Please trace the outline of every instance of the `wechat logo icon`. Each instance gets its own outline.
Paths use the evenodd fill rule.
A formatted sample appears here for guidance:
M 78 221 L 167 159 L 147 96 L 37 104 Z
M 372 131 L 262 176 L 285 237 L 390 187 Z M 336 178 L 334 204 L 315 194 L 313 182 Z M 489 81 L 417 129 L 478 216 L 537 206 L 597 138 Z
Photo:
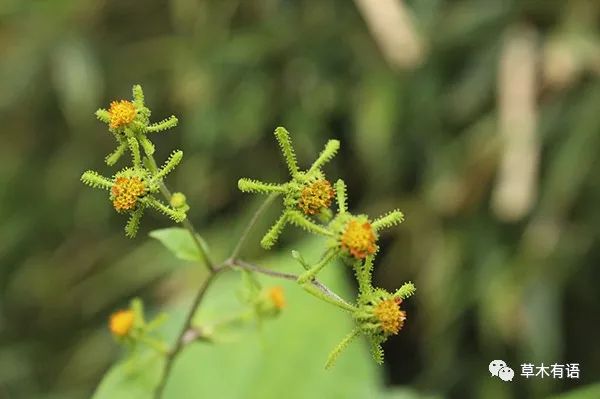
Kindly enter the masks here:
M 512 368 L 508 367 L 508 365 L 502 360 L 494 360 L 490 363 L 488 368 L 491 376 L 500 378 L 503 382 L 512 381 L 514 376 L 514 372 Z

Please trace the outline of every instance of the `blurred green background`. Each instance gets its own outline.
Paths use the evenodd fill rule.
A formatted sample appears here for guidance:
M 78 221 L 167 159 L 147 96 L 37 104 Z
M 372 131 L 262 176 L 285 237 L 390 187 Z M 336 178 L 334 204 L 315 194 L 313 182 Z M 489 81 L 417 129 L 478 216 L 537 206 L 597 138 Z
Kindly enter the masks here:
M 600 375 L 599 329 L 600 195 L 600 2 L 588 0 L 507 1 L 283 0 L 120 0 L 1 0 L 0 5 L 0 116 L 3 124 L 0 163 L 0 398 L 88 398 L 120 351 L 105 328 L 108 315 L 137 295 L 153 310 L 184 309 L 203 275 L 197 266 L 176 261 L 146 233 L 169 222 L 149 213 L 136 240 L 127 240 L 123 233 L 124 218 L 113 212 L 105 194 L 85 187 L 78 181 L 83 170 L 92 169 L 111 175 L 102 158 L 114 148 L 113 138 L 92 113 L 114 99 L 129 98 L 132 84 L 142 84 L 155 121 L 176 113 L 181 123 L 174 131 L 155 137 L 160 161 L 174 148 L 184 149 L 184 162 L 167 183 L 188 196 L 192 219 L 218 255 L 225 255 L 260 200 L 237 192 L 236 181 L 242 175 L 277 182 L 287 175 L 271 133 L 276 126 L 285 125 L 293 136 L 301 164 L 308 165 L 329 137 L 342 140 L 341 152 L 327 168 L 328 176 L 347 180 L 351 210 L 374 215 L 398 206 L 407 216 L 405 223 L 384 235 L 376 269 L 376 283 L 390 290 L 411 279 L 419 290 L 407 303 L 408 319 L 404 330 L 386 344 L 386 366 L 374 368 L 361 351 L 356 362 L 341 359 L 339 378 L 325 377 L 330 385 L 348 385 L 345 375 L 377 381 L 392 397 L 505 398 L 542 398 L 597 383 Z M 315 393 L 306 374 L 317 375 L 327 353 L 313 348 L 315 339 L 332 348 L 342 335 L 304 330 L 299 326 L 268 338 L 283 363 L 299 376 L 291 391 L 313 392 L 304 397 L 376 397 L 365 394 Z M 298 232 L 288 229 L 270 261 L 256 243 L 278 212 L 275 206 L 255 232 L 246 252 L 247 259 L 296 270 L 288 250 L 311 245 Z M 520 378 L 520 364 L 580 363 L 581 379 Z M 305 301 L 292 284 L 286 286 L 296 320 L 322 320 L 332 310 L 317 301 Z M 508 384 L 488 376 L 488 363 L 501 358 L 515 369 L 515 380 Z M 213 368 L 212 352 L 204 347 L 188 377 L 202 382 L 202 369 Z M 273 398 L 272 379 L 265 377 L 254 397 Z M 598 385 L 572 397 L 599 398 Z M 259 355 L 243 357 L 247 369 L 258 367 Z M 311 359 L 311 369 L 294 369 L 304 356 Z M 352 278 L 346 269 L 346 290 L 352 295 Z M 198 397 L 189 392 L 170 395 L 175 398 Z M 229 397 L 216 386 L 213 397 Z

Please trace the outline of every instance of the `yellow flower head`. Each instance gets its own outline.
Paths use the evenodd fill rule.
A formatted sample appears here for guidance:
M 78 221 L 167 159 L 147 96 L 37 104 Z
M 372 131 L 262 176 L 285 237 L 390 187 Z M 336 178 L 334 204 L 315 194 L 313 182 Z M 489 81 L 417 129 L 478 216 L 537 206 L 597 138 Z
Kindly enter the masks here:
M 134 209 L 137 203 L 138 198 L 145 193 L 145 186 L 141 179 L 137 177 L 117 177 L 111 189 L 111 192 L 113 200 L 113 206 L 118 212 L 127 211 Z
M 109 328 L 112 334 L 118 337 L 124 337 L 128 335 L 131 331 L 134 323 L 134 312 L 128 309 L 118 311 L 112 314 L 109 321 Z
M 304 188 L 301 193 L 298 205 L 301 210 L 306 214 L 310 215 L 314 215 L 320 212 L 324 208 L 329 208 L 335 193 L 329 181 L 325 179 L 318 179 Z
M 110 107 L 108 111 L 110 116 L 110 128 L 115 129 L 127 125 L 133 121 L 136 116 L 137 112 L 135 107 L 133 103 L 129 101 L 125 100 L 111 102 Z
M 369 255 L 375 253 L 376 249 L 376 238 L 375 233 L 371 225 L 368 221 L 362 222 L 355 220 L 350 220 L 347 224 L 345 229 L 341 237 L 341 244 L 343 248 L 349 251 L 352 256 L 358 259 L 364 259 Z
M 402 301 L 400 298 L 389 298 L 378 303 L 373 310 L 373 314 L 378 321 L 383 332 L 387 334 L 398 334 L 403 325 L 406 318 L 406 312 L 399 309 Z
M 280 310 L 284 308 L 286 304 L 283 288 L 280 286 L 274 286 L 276 287 L 271 287 L 268 291 L 268 296 L 271 301 L 276 308 Z

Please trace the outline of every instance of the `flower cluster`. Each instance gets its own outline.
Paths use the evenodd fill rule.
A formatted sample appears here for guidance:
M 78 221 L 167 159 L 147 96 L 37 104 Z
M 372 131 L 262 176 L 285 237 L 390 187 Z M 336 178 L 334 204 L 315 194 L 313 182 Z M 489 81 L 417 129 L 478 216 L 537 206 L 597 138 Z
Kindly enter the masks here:
M 117 148 L 104 159 L 108 166 L 113 166 L 128 150 L 131 156 L 132 165 L 119 170 L 110 178 L 105 177 L 94 171 L 89 170 L 83 173 L 81 180 L 86 184 L 95 188 L 102 188 L 109 191 L 109 198 L 118 213 L 125 213 L 129 215 L 129 219 L 125 227 L 127 237 L 134 237 L 138 230 L 141 217 L 146 208 L 152 208 L 178 222 L 183 221 L 186 217 L 187 206 L 183 194 L 183 203 L 179 206 L 173 203 L 174 198 L 168 206 L 154 196 L 162 191 L 167 197 L 171 196 L 164 190 L 163 179 L 181 162 L 183 155 L 182 151 L 174 151 L 161 168 L 157 166 L 153 156 L 155 148 L 147 136 L 151 133 L 162 131 L 177 125 L 178 119 L 173 116 L 157 123 L 150 124 L 149 119 L 151 113 L 144 103 L 143 89 L 137 84 L 133 88 L 133 101 L 123 100 L 111 102 L 109 109 L 99 109 L 96 113 L 97 118 L 106 123 L 117 142 Z
M 284 210 L 279 218 L 261 240 L 261 244 L 265 249 L 269 249 L 276 243 L 279 236 L 286 225 L 291 224 L 301 227 L 311 232 L 323 235 L 332 234 L 326 228 L 315 223 L 312 219 L 317 216 L 324 220 L 331 218 L 331 212 L 329 208 L 335 194 L 330 182 L 326 179 L 321 167 L 335 156 L 341 143 L 337 140 L 330 140 L 317 159 L 310 168 L 304 171 L 299 170 L 289 134 L 284 128 L 280 127 L 275 130 L 275 136 L 280 146 L 288 167 L 291 177 L 289 181 L 281 184 L 267 183 L 251 179 L 243 178 L 238 181 L 238 188 L 244 192 L 267 193 L 274 193 L 283 195 Z
M 350 308 L 357 325 L 356 330 L 331 353 L 328 365 L 332 364 L 339 354 L 357 333 L 362 333 L 370 339 L 374 359 L 380 363 L 383 359 L 381 345 L 389 336 L 398 334 L 406 318 L 406 313 L 400 307 L 402 300 L 413 294 L 415 290 L 413 283 L 405 283 L 395 294 L 372 286 L 371 277 L 374 259 L 379 249 L 378 243 L 380 230 L 394 226 L 402 222 L 404 217 L 401 211 L 395 210 L 374 219 L 365 214 L 353 214 L 347 210 L 346 184 L 340 178 L 332 185 L 321 168 L 335 156 L 340 146 L 339 140 L 329 140 L 315 162 L 306 170 L 299 169 L 289 134 L 284 128 L 280 127 L 274 131 L 292 179 L 284 183 L 269 183 L 247 178 L 239 179 L 238 186 L 241 191 L 283 196 L 283 209 L 282 214 L 262 238 L 261 245 L 266 249 L 270 249 L 276 242 L 286 225 L 291 224 L 327 239 L 328 244 L 324 253 L 316 263 L 310 265 L 295 250 L 293 255 L 306 271 L 298 277 L 298 282 L 309 292 L 316 295 L 312 283 L 318 273 L 335 259 L 340 259 L 354 269 L 359 285 L 359 294 L 355 305 Z M 330 208 L 335 199 L 337 206 L 337 213 L 333 213 Z
M 359 331 L 369 337 L 373 356 L 378 363 L 383 362 L 383 352 L 381 346 L 390 336 L 398 334 L 402 328 L 406 319 L 406 312 L 401 309 L 403 300 L 413 295 L 416 290 L 412 283 L 406 283 L 392 293 L 380 288 L 373 287 L 371 280 L 373 265 L 373 257 L 369 256 L 355 271 L 359 286 L 358 306 L 353 315 L 358 327 Z
M 145 106 L 142 88 L 137 84 L 133 89 L 133 100 L 112 101 L 107 109 L 97 110 L 96 117 L 105 123 L 116 142 L 116 149 L 105 157 L 107 166 L 113 166 L 128 153 L 131 162 L 108 178 L 91 169 L 83 173 L 80 179 L 88 186 L 105 189 L 115 212 L 129 216 L 125 229 L 126 236 L 135 237 L 144 211 L 149 208 L 164 214 L 177 223 L 182 222 L 191 242 L 182 241 L 178 232 L 184 229 L 169 229 L 173 233 L 158 239 L 177 256 L 182 257 L 180 249 L 188 244 L 195 246 L 194 259 L 207 266 L 208 277 L 201 285 L 172 349 L 152 334 L 165 318 L 157 317 L 149 322 L 145 320 L 142 301 L 135 299 L 128 308 L 116 311 L 109 318 L 108 327 L 114 338 L 135 353 L 134 349 L 140 344 L 152 347 L 165 358 L 163 373 L 155 389 L 155 397 L 160 398 L 176 358 L 186 345 L 196 341 L 214 342 L 218 332 L 250 324 L 260 326 L 263 321 L 278 317 L 286 307 L 285 294 L 281 286 L 263 287 L 254 274 L 260 273 L 288 280 L 294 280 L 307 292 L 350 313 L 355 324 L 354 329 L 331 351 L 325 367 L 330 367 L 354 338 L 362 334 L 369 340 L 374 359 L 380 364 L 383 360 L 382 344 L 391 336 L 398 334 L 404 325 L 407 315 L 400 305 L 416 291 L 412 283 L 406 283 L 393 293 L 373 286 L 372 275 L 374 260 L 379 250 L 379 238 L 383 230 L 402 223 L 404 216 L 398 209 L 375 218 L 348 210 L 345 183 L 340 179 L 334 182 L 328 178 L 322 168 L 336 155 L 340 147 L 339 140 L 329 140 L 314 162 L 306 169 L 299 168 L 289 133 L 282 127 L 276 128 L 275 133 L 291 178 L 285 183 L 273 183 L 244 178 L 238 181 L 238 188 L 244 192 L 269 194 L 269 198 L 254 215 L 229 257 L 221 263 L 214 263 L 208 247 L 186 216 L 189 209 L 185 194 L 177 192 L 171 194 L 163 180 L 182 162 L 182 151 L 173 151 L 161 167 L 154 159 L 155 147 L 148 137 L 153 133 L 166 130 L 177 125 L 177 119 L 173 116 L 156 123 L 150 123 L 151 111 Z M 276 272 L 244 261 L 237 257 L 249 232 L 266 206 L 276 197 L 282 198 L 283 211 L 260 241 L 265 250 L 273 247 L 287 225 L 292 225 L 323 238 L 326 244 L 323 254 L 315 262 L 308 262 L 295 250 L 291 254 L 303 268 L 300 275 Z M 210 324 L 195 325 L 194 318 L 206 291 L 220 272 L 240 269 L 244 285 L 239 293 L 244 305 L 241 311 Z M 351 267 L 358 281 L 358 295 L 353 303 L 347 302 L 316 278 L 321 270 L 338 260 Z M 157 198 L 159 194 L 167 200 L 166 204 Z

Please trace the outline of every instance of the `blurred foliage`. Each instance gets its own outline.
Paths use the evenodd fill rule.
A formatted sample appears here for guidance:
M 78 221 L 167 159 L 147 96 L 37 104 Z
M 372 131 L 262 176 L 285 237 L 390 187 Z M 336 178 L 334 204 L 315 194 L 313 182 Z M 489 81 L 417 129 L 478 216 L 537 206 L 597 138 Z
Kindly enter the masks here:
M 386 382 L 443 397 L 544 397 L 597 381 L 600 371 L 599 325 L 600 197 L 598 151 L 600 147 L 600 2 L 514 0 L 406 1 L 427 49 L 423 63 L 410 71 L 389 67 L 357 8 L 350 1 L 232 0 L 162 0 L 153 2 L 93 0 L 5 0 L 0 5 L 0 115 L 3 122 L 0 161 L 0 398 L 88 398 L 105 370 L 118 358 L 118 349 L 106 330 L 106 316 L 138 294 L 153 308 L 180 307 L 179 294 L 191 292 L 204 275 L 196 268 L 172 258 L 159 244 L 142 238 L 151 228 L 165 227 L 163 219 L 149 217 L 137 240 L 123 238 L 121 216 L 113 214 L 106 197 L 81 186 L 78 176 L 87 168 L 106 171 L 101 159 L 114 145 L 92 113 L 112 99 L 127 98 L 132 83 L 141 83 L 157 120 L 174 113 L 182 120 L 179 128 L 157 139 L 158 159 L 164 159 L 171 148 L 183 148 L 186 157 L 169 185 L 187 194 L 192 219 L 217 254 L 226 254 L 255 206 L 235 189 L 238 177 L 249 174 L 271 182 L 283 179 L 285 174 L 270 132 L 282 124 L 291 130 L 301 163 L 312 159 L 329 136 L 342 140 L 341 153 L 328 168 L 348 182 L 351 208 L 373 214 L 398 206 L 407 216 L 406 223 L 384 237 L 385 255 L 375 267 L 378 283 L 391 290 L 410 278 L 420 290 L 409 304 L 406 328 L 387 344 Z M 504 151 L 498 129 L 498 71 L 506 35 L 523 25 L 535 33 L 537 146 L 540 155 L 533 206 L 518 220 L 503 221 L 491 206 Z M 580 362 L 581 380 L 521 379 L 518 363 Z M 273 336 L 281 359 L 304 342 L 309 356 L 320 360 L 300 331 Z M 500 357 L 518 372 L 514 383 L 505 385 L 489 377 L 487 364 Z M 208 348 L 197 347 L 198 380 L 211 362 Z M 330 311 L 320 306 L 292 310 L 300 318 Z M 259 260 L 266 255 L 255 239 L 246 256 Z M 285 234 L 277 251 L 289 253 L 295 234 Z M 596 397 L 593 386 L 567 398 Z M 264 231 L 278 212 L 275 208 L 256 231 Z M 260 360 L 249 355 L 247 368 L 254 369 Z M 413 397 L 402 389 L 389 397 Z

